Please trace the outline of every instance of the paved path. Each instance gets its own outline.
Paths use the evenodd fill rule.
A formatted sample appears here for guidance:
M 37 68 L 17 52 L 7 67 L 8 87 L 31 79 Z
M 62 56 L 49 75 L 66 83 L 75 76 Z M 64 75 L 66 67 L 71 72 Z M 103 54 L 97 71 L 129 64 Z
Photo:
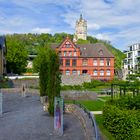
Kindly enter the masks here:
M 0 117 L 0 140 L 86 140 L 84 136 L 83 129 L 82 131 L 81 125 L 78 119 L 73 116 L 68 114 L 64 115 L 64 135 L 62 136 L 56 136 L 53 132 L 53 117 L 50 117 L 47 113 L 43 111 L 42 105 L 40 103 L 38 95 L 35 95 L 31 94 L 27 97 L 25 98 L 20 96 L 22 95 L 15 93 L 14 94 L 10 93 L 5 93 L 4 96 L 4 100 L 3 109 L 4 113 L 2 117 Z

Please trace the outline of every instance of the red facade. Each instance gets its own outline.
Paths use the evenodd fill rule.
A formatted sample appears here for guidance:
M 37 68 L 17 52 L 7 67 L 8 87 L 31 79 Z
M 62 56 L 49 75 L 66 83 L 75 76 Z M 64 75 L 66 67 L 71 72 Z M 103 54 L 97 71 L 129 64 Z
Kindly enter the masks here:
M 92 44 L 80 45 L 74 44 L 68 37 L 64 39 L 64 40 L 60 45 L 56 46 L 51 46 L 59 53 L 60 59 L 60 69 L 62 73 L 62 74 L 67 75 L 86 75 L 86 74 L 90 75 L 93 79 L 108 80 L 112 80 L 114 77 L 114 57 L 107 49 L 103 44 Z

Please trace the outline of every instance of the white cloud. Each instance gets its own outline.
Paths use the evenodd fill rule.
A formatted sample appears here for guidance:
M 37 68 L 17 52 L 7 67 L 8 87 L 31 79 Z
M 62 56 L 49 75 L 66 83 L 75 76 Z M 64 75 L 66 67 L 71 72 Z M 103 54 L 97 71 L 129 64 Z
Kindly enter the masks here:
M 33 28 L 31 31 L 31 32 L 40 34 L 41 33 L 50 33 L 51 31 L 51 29 L 49 28 L 43 28 L 35 27 L 37 28 Z
M 109 35 L 105 34 L 103 34 L 99 33 L 99 34 L 92 35 L 98 39 L 103 40 L 111 41 L 111 39 Z
M 99 28 L 101 27 L 97 24 L 91 23 L 87 23 L 87 25 L 88 29 L 95 30 L 101 29 Z

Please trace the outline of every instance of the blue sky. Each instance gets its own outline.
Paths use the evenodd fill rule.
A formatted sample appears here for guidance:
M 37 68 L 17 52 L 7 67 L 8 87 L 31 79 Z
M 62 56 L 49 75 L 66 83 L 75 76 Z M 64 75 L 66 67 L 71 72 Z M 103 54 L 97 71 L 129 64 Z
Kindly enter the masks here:
M 79 17 L 82 12 L 84 18 L 87 20 L 88 28 L 88 35 L 101 39 L 108 40 L 117 48 L 123 51 L 123 50 L 127 49 L 127 46 L 136 43 L 140 42 L 140 0 L 6 0 L 0 0 L 0 34 L 24 33 L 49 33 L 53 34 L 59 32 L 64 32 L 73 34 L 75 31 L 75 22 Z

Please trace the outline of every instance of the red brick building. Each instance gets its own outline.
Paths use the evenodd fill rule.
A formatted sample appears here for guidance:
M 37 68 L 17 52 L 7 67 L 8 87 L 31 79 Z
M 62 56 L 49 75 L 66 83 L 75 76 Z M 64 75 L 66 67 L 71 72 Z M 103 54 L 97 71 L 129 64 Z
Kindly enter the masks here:
M 59 45 L 52 45 L 52 48 L 56 50 L 59 54 L 60 58 L 60 69 L 63 75 L 83 75 L 87 74 L 91 76 L 94 79 L 106 80 L 110 80 L 114 78 L 114 57 L 112 53 L 102 44 L 101 43 L 91 44 L 81 44 L 83 45 L 74 44 L 68 37 L 64 39 L 64 41 Z

